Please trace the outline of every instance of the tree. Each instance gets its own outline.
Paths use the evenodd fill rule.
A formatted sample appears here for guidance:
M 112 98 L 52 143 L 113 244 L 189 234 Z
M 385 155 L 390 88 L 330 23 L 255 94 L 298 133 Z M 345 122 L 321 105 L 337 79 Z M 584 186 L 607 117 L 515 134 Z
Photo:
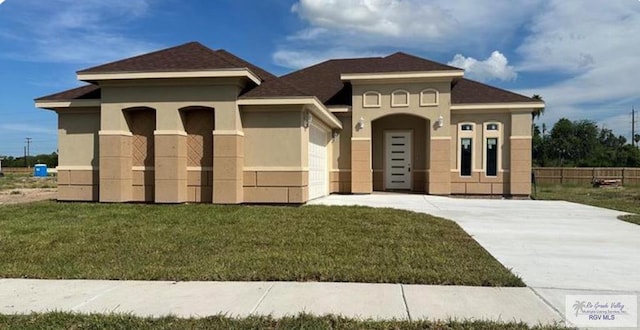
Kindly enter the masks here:
M 532 150 L 533 166 L 572 166 L 595 167 L 640 167 L 640 149 L 628 144 L 625 137 L 615 135 L 611 129 L 599 128 L 595 122 L 588 120 L 571 121 L 563 117 L 555 123 L 547 136 L 545 124 L 542 128 L 542 133 L 537 125 L 533 125 Z
M 532 121 L 538 118 L 544 114 L 545 110 L 544 106 L 543 108 L 537 109 L 535 109 L 532 113 Z M 542 102 L 544 102 L 543 98 L 539 95 L 538 94 L 534 94 L 532 97 L 532 99 Z

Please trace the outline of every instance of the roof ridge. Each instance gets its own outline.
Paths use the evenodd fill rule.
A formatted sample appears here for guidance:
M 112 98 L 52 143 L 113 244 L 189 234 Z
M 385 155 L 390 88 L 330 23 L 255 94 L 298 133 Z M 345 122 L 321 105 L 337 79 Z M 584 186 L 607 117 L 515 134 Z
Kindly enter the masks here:
M 123 59 L 115 60 L 110 62 L 97 65 L 77 71 L 76 73 L 81 73 L 87 71 L 93 70 L 93 69 L 116 63 L 126 61 L 137 59 L 151 55 L 155 55 L 159 53 L 168 51 L 183 47 L 190 45 L 198 46 L 205 49 L 211 50 L 211 49 L 196 41 L 192 41 L 179 45 L 167 48 L 165 48 L 150 52 L 137 55 L 132 57 L 128 57 Z
M 459 70 L 463 70 L 463 69 L 446 64 L 438 62 L 415 55 L 408 53 L 400 51 L 398 51 L 394 53 L 383 58 L 385 58 L 385 59 L 400 55 L 427 62 L 450 68 L 451 69 Z

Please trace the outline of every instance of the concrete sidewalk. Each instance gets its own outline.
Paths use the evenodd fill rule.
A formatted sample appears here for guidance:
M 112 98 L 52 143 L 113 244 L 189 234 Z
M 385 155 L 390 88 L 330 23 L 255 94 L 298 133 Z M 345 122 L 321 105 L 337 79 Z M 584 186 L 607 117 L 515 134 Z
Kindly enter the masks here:
M 353 318 L 414 320 L 421 319 L 480 319 L 502 321 L 522 321 L 532 325 L 562 322 L 562 317 L 541 299 L 530 288 L 503 288 L 419 285 L 349 283 L 305 282 L 200 282 L 59 280 L 0 279 L 0 314 L 27 314 L 32 312 L 63 311 L 82 313 L 130 313 L 140 316 L 158 316 L 201 317 L 220 314 L 237 317 L 256 315 L 270 315 L 277 317 L 305 312 L 317 315 L 335 314 Z

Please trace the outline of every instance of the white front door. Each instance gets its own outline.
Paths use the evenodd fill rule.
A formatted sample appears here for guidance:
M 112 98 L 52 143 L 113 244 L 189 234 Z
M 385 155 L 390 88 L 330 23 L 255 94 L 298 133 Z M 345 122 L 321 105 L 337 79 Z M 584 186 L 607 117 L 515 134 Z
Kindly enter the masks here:
M 411 190 L 411 176 L 412 144 L 410 131 L 386 131 L 385 136 L 385 189 L 402 189 Z

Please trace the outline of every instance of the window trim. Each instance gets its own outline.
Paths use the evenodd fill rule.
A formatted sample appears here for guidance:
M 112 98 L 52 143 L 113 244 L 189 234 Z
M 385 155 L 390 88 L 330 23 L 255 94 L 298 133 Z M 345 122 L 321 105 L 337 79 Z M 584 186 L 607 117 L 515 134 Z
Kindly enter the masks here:
M 456 171 L 460 177 L 465 178 L 473 177 L 473 173 L 477 171 L 476 166 L 477 149 L 474 145 L 476 142 L 476 128 L 477 124 L 472 122 L 461 122 L 457 124 L 457 130 L 458 134 L 457 139 L 456 153 L 457 159 L 457 169 Z M 465 175 L 462 175 L 462 140 L 467 138 L 471 139 L 471 173 L 469 176 Z M 466 125 L 470 125 L 472 129 L 470 130 L 462 130 L 462 127 Z
M 419 105 L 423 107 L 434 106 L 438 106 L 439 104 L 439 92 L 437 89 L 431 88 L 427 88 L 420 91 L 420 103 Z M 433 103 L 428 103 L 424 101 L 424 98 L 425 92 L 434 92 L 435 94 L 435 102 Z
M 401 89 L 396 89 L 398 90 L 394 90 L 391 94 L 391 107 L 408 107 L 410 104 L 410 95 L 411 95 L 407 90 Z M 400 94 L 398 93 L 404 93 L 406 96 L 406 103 L 397 103 L 396 100 L 396 94 Z
M 364 91 L 362 98 L 362 102 L 363 108 L 377 108 L 381 107 L 382 96 L 380 92 L 376 91 L 366 91 L 365 93 Z M 376 95 L 378 100 L 377 104 L 367 104 L 366 100 L 368 95 Z
M 501 143 L 504 143 L 503 134 L 502 135 L 504 125 L 499 121 L 495 120 L 490 121 L 482 122 L 483 132 L 483 149 L 482 172 L 484 173 L 485 177 L 494 178 L 498 177 L 503 170 L 502 165 L 502 152 Z M 487 149 L 487 140 L 490 138 L 496 138 L 497 140 L 496 170 L 496 175 L 487 175 L 487 163 L 488 159 L 487 154 L 488 154 Z M 488 130 L 488 125 L 495 124 L 498 126 L 496 130 Z

